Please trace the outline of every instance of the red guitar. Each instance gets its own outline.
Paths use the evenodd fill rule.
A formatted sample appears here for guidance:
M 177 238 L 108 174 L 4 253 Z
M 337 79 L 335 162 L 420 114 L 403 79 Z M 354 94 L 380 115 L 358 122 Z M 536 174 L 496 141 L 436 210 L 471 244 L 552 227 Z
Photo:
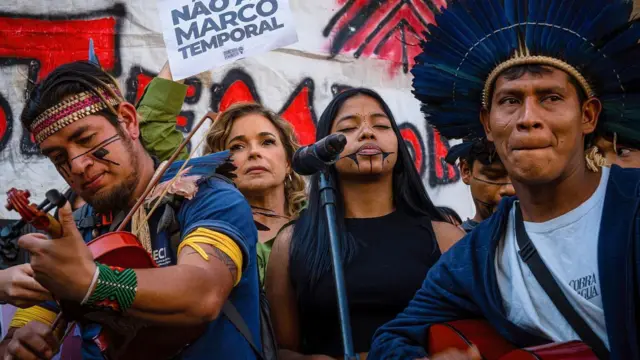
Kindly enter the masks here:
M 103 324 L 104 329 L 94 341 L 109 359 L 126 360 L 153 359 L 166 359 L 174 357 L 185 347 L 199 338 L 206 329 L 206 324 L 187 327 L 153 326 L 125 316 L 95 311 L 68 301 L 60 301 L 59 305 L 64 316 L 59 318 L 54 322 L 53 329 L 65 328 L 68 321 L 87 319 Z M 86 244 L 94 258 L 104 264 L 137 269 L 158 267 L 134 235 L 128 232 L 118 231 L 105 234 Z M 66 200 L 58 191 L 47 192 L 47 200 L 38 206 L 29 202 L 30 192 L 12 189 L 7 192 L 7 209 L 17 211 L 21 216 L 21 222 L 31 224 L 39 230 L 45 231 L 55 238 L 61 236 L 62 228 L 58 221 L 47 213 L 55 207 L 63 206 Z
M 523 349 L 518 348 L 501 337 L 486 321 L 478 320 L 461 320 L 431 326 L 428 335 L 428 345 L 430 353 L 436 354 L 452 348 L 463 350 L 475 345 L 485 360 L 598 360 L 588 345 L 578 341 L 574 341 L 562 343 L 555 343 Z

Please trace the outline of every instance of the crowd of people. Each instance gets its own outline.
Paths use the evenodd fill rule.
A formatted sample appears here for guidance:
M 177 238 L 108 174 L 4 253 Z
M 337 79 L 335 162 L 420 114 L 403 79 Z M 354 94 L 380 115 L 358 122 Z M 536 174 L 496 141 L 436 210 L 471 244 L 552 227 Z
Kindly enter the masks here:
M 336 193 L 336 219 L 354 350 L 361 359 L 481 359 L 483 348 L 433 350 L 428 334 L 433 325 L 467 319 L 483 319 L 515 348 L 581 339 L 599 359 L 640 359 L 640 241 L 637 228 L 640 191 L 640 68 L 636 63 L 640 53 L 638 22 L 630 18 L 633 4 L 624 0 L 540 1 L 453 1 L 439 12 L 414 66 L 414 93 L 423 106 L 426 120 L 447 138 L 463 140 L 451 148 L 445 161 L 459 166 L 462 181 L 469 186 L 476 212 L 468 220 L 430 200 L 386 100 L 372 90 L 353 87 L 334 96 L 317 123 L 317 140 L 336 133 L 347 137 L 346 147 L 326 172 Z M 292 159 L 299 146 L 292 126 L 271 110 L 257 103 L 238 103 L 213 116 L 200 157 L 182 148 L 183 135 L 174 127 L 188 88 L 172 78 L 168 64 L 149 85 L 137 105 L 126 102 L 117 82 L 93 60 L 63 64 L 33 88 L 21 117 L 23 125 L 69 186 L 68 202 L 55 213 L 63 229 L 59 237 L 35 232 L 21 237 L 17 244 L 30 254 L 30 262 L 0 271 L 0 299 L 19 307 L 0 346 L 0 356 L 6 359 L 90 359 L 337 359 L 345 356 L 333 268 L 328 220 L 323 210 L 319 174 L 306 178 L 293 171 Z M 114 234 L 124 238 L 133 233 L 149 267 L 125 258 L 118 264 L 103 262 L 90 247 Z

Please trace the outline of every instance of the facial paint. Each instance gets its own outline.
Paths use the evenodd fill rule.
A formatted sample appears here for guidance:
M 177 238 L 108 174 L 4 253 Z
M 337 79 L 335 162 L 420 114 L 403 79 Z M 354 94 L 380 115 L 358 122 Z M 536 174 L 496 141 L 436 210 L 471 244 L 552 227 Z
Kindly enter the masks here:
M 86 155 L 87 154 L 92 153 L 101 148 L 103 148 L 110 144 L 120 140 L 120 139 L 119 135 L 115 135 L 111 137 L 106 139 L 89 150 L 77 156 L 70 160 L 70 163 L 79 158 Z
M 474 176 L 472 178 L 480 182 L 492 185 L 500 186 L 511 185 L 511 183 L 509 182 L 502 183 L 498 182 L 495 182 L 488 180 L 481 179 Z
M 115 162 L 105 158 L 110 152 L 109 152 L 105 147 L 115 142 L 120 140 L 119 135 L 115 135 L 111 137 L 106 139 L 89 150 L 77 156 L 63 164 L 56 165 L 56 168 L 62 173 L 65 178 L 69 179 L 70 183 L 74 183 L 70 178 L 72 162 L 79 158 L 88 154 L 90 154 L 100 161 L 103 161 L 119 166 L 119 164 Z
M 382 158 L 383 162 L 391 155 L 395 153 L 393 152 L 384 152 L 384 150 L 381 154 L 369 155 L 359 155 L 365 157 L 369 157 L 370 160 L 371 172 L 373 171 L 372 163 L 373 157 L 377 156 L 382 155 Z M 355 163 L 358 168 L 359 171 L 360 169 L 360 164 L 358 158 L 358 151 L 351 154 L 346 155 L 340 158 L 340 160 L 345 158 L 349 158 L 350 159 Z
M 110 153 L 106 148 L 102 147 L 93 152 L 92 155 L 99 160 L 105 161 L 114 165 L 119 166 L 120 166 L 120 164 L 114 161 L 104 158 Z

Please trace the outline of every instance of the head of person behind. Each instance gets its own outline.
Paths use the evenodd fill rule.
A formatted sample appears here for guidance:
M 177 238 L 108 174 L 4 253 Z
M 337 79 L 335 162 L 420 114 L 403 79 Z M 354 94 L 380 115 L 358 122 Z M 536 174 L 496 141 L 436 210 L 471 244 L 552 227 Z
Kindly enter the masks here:
M 593 143 L 597 148 L 599 153 L 609 165 L 617 165 L 626 168 L 640 168 L 640 141 L 634 139 L 633 137 L 640 138 L 640 136 L 623 137 L 618 132 L 609 132 L 598 129 L 594 138 Z
M 99 212 L 127 209 L 141 195 L 154 172 L 153 161 L 141 144 L 138 117 L 135 107 L 124 99 L 115 79 L 98 67 L 90 63 L 79 61 L 60 66 L 56 69 L 34 89 L 21 116 L 22 123 L 34 136 L 42 154 L 49 158 L 75 194 L 88 203 Z M 70 118 L 55 106 L 63 102 L 75 102 L 78 109 L 85 106 L 86 117 L 76 113 Z M 87 108 L 84 103 L 91 103 Z
M 236 167 L 234 182 L 243 195 L 247 198 L 251 205 L 270 210 L 281 216 L 295 218 L 305 205 L 306 201 L 304 178 L 292 171 L 291 162 L 293 156 L 299 145 L 292 125 L 272 111 L 259 104 L 253 103 L 236 103 L 220 114 L 207 133 L 204 154 L 227 150 L 231 150 L 233 163 Z
M 459 159 L 459 167 L 462 181 L 469 186 L 476 211 L 474 217 L 462 223 L 462 227 L 465 231 L 469 232 L 478 224 L 491 216 L 496 210 L 503 197 L 514 196 L 515 192 L 507 172 L 495 150 L 494 144 L 484 139 L 466 141 L 451 148 L 446 158 L 447 162 L 454 164 Z

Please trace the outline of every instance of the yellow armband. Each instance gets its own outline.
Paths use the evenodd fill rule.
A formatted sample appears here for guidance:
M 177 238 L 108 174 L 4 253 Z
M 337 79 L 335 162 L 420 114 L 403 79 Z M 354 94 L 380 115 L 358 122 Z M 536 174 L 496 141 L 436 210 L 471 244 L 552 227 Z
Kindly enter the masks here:
M 18 309 L 12 319 L 9 326 L 15 328 L 20 328 L 24 326 L 28 323 L 32 321 L 37 321 L 45 324 L 51 326 L 56 318 L 57 314 L 54 312 L 38 306 L 34 306 L 26 309 Z
M 178 255 L 186 245 L 194 250 L 204 259 L 208 261 L 210 256 L 201 248 L 200 244 L 204 244 L 212 246 L 221 251 L 231 259 L 235 265 L 237 270 L 237 277 L 235 281 L 234 286 L 238 284 L 242 276 L 242 272 L 243 256 L 238 244 L 226 235 L 204 228 L 198 228 L 187 236 L 182 242 L 178 248 Z

